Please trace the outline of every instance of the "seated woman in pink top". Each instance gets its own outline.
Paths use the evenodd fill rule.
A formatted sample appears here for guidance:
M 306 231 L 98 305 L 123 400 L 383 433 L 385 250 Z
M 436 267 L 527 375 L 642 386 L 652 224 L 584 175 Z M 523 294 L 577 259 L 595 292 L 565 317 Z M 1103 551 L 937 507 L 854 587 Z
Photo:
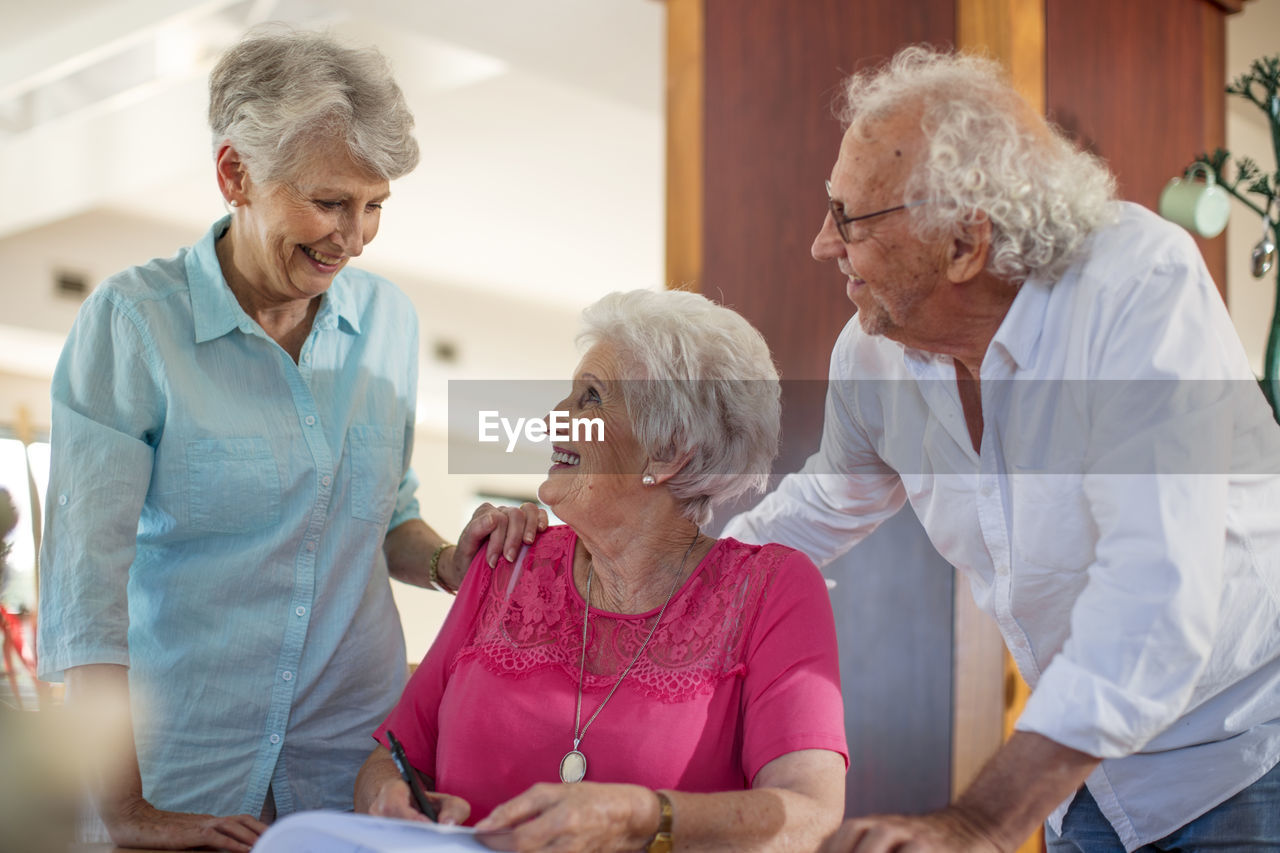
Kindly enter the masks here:
M 837 826 L 842 816 L 847 758 L 833 616 L 825 583 L 806 555 L 779 545 L 755 546 L 702 534 L 712 504 L 764 486 L 777 447 L 780 412 L 778 378 L 763 338 L 739 315 L 690 292 L 613 293 L 586 310 L 581 341 L 588 345 L 568 397 L 555 407 L 573 418 L 600 418 L 604 433 L 553 442 L 552 467 L 538 494 L 568 526 L 549 529 L 513 563 L 474 559 L 447 621 L 394 711 L 374 735 L 379 743 L 356 779 L 357 810 L 421 820 L 387 750 L 389 729 L 431 789 L 443 822 L 477 821 L 478 830 L 515 827 L 503 846 L 521 850 L 577 850 L 812 849 Z

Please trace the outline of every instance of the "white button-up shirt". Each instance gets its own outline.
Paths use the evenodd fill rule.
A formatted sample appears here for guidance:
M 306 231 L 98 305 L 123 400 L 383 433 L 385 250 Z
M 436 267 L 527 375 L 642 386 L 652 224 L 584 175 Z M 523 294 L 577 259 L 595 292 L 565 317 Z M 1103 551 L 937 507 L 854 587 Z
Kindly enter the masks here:
M 1139 206 L 1121 203 L 1114 224 L 1093 234 L 1077 262 L 1055 283 L 1033 279 L 1024 283 L 985 355 L 979 374 L 985 430 L 976 454 L 964 421 L 952 360 L 864 334 L 854 317 L 834 347 L 821 449 L 755 509 L 733 520 L 724 533 L 749 542 L 779 541 L 805 551 L 821 565 L 835 559 L 909 501 L 938 551 L 969 578 L 976 602 L 995 619 L 1018 667 L 1034 690 L 1017 727 L 1105 759 L 1086 784 L 1128 850 L 1158 839 L 1240 791 L 1280 761 L 1280 435 L 1221 300 L 1191 238 Z M 1049 817 L 1057 830 L 1068 802 Z

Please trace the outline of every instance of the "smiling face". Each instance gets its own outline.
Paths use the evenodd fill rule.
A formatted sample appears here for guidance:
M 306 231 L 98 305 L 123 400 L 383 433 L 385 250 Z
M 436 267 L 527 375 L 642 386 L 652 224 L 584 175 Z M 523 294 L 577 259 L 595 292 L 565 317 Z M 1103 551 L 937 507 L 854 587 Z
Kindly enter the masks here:
M 310 299 L 327 291 L 336 273 L 352 258 L 359 256 L 378 231 L 382 204 L 389 195 L 389 183 L 355 164 L 341 143 L 320 148 L 298 173 L 283 181 L 258 184 L 245 174 L 238 193 L 229 195 L 239 206 L 234 227 L 236 268 L 261 302 L 276 303 Z
M 945 243 L 926 244 L 911 233 L 909 211 L 901 210 L 846 225 L 851 242 L 844 243 L 829 212 L 811 248 L 815 260 L 834 260 L 846 278 L 846 294 L 857 307 L 860 325 L 868 334 L 881 335 L 908 344 L 929 336 L 943 317 L 931 316 L 930 303 L 946 279 L 947 255 Z M 851 217 L 904 204 L 904 190 L 911 170 L 923 155 L 924 145 L 917 112 L 908 111 L 874 124 L 869 141 L 847 132 L 831 175 L 831 199 Z
M 623 364 L 615 348 L 603 340 L 587 351 L 577 369 L 569 396 L 555 405 L 555 410 L 568 412 L 570 418 L 600 418 L 603 422 L 603 440 L 553 441 L 552 465 L 547 478 L 538 489 L 538 497 L 568 524 L 591 526 L 593 521 L 602 521 L 642 493 L 641 477 L 647 457 L 632 431 L 631 420 L 622 395 Z M 588 433 L 595 439 L 599 435 L 593 430 L 581 432 L 580 439 Z

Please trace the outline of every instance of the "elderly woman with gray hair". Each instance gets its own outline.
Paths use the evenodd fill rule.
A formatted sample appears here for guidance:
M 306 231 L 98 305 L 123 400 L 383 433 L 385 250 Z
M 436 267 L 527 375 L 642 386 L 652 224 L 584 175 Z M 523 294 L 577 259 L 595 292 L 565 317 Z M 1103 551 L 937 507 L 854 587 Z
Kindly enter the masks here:
M 411 114 L 382 57 L 315 34 L 265 31 L 234 46 L 211 72 L 210 114 L 217 185 L 230 210 L 196 245 L 109 278 L 83 305 L 54 377 L 50 500 L 41 570 L 41 677 L 67 679 L 67 702 L 101 720 L 105 707 L 123 709 L 120 738 L 92 768 L 99 811 L 116 844 L 143 847 L 209 846 L 246 852 L 273 815 L 306 808 L 349 807 L 355 767 L 367 751 L 367 733 L 393 707 L 407 676 L 403 637 L 388 578 L 455 589 L 472 557 L 492 561 L 546 521 L 531 504 L 514 511 L 481 507 L 454 548 L 421 521 L 410 467 L 417 381 L 417 326 L 412 304 L 390 282 L 347 266 L 376 235 L 390 181 L 410 172 L 419 161 Z
M 398 705 L 374 736 L 380 741 L 356 781 L 357 810 L 421 820 L 388 752 L 393 734 L 432 789 L 443 822 L 477 821 L 483 837 L 515 850 L 606 850 L 796 850 L 814 847 L 840 821 L 846 755 L 833 614 L 824 582 L 806 555 L 779 545 L 754 546 L 703 534 L 713 504 L 763 486 L 778 445 L 780 407 L 777 376 L 764 340 L 741 316 L 692 293 L 640 291 L 610 295 L 586 310 L 582 342 L 588 345 L 567 397 L 555 407 L 573 418 L 600 419 L 604 432 L 554 442 L 552 466 L 538 494 L 568 526 L 549 529 L 515 561 L 473 562 L 448 621 Z

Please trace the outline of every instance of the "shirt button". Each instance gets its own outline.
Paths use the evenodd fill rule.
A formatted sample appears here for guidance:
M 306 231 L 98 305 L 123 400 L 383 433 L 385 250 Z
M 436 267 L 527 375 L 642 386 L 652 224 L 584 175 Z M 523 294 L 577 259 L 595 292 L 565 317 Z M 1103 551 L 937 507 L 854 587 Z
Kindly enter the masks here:
M 331 476 L 325 475 L 321 480 L 322 484 L 327 487 L 331 484 Z
M 306 544 L 306 549 L 309 551 L 316 551 L 316 545 L 315 541 L 308 541 Z
M 281 737 L 277 734 L 272 733 L 269 737 L 270 744 L 279 744 Z
M 287 682 L 293 680 L 293 673 L 290 671 L 286 671 L 282 673 L 282 679 Z
M 316 420 L 314 416 L 306 416 L 305 421 L 306 425 L 310 426 L 314 425 Z
M 67 495 L 63 494 L 58 496 L 58 503 L 60 506 L 64 506 L 68 503 L 68 499 Z
M 297 606 L 295 612 L 299 617 L 304 616 L 306 612 L 306 608 L 302 606 Z
M 987 484 L 982 487 L 981 492 L 983 496 L 987 497 L 991 496 L 994 490 L 992 484 Z

